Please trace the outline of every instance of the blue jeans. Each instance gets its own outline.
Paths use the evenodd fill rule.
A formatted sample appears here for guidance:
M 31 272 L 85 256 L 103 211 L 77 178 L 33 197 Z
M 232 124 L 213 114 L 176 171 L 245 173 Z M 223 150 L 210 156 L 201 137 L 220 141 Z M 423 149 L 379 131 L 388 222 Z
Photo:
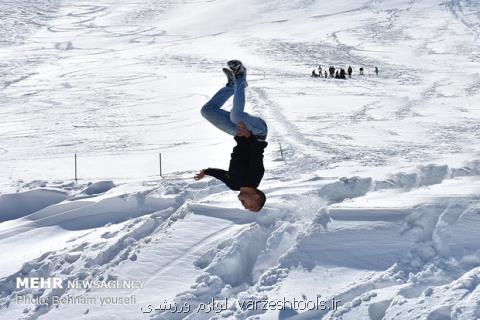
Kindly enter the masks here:
M 233 87 L 231 86 L 226 86 L 222 88 L 202 107 L 201 112 L 202 116 L 219 129 L 231 135 L 236 136 L 236 125 L 243 122 L 253 135 L 264 137 L 266 137 L 268 132 L 267 126 L 264 120 L 259 117 L 253 116 L 244 111 L 245 103 L 245 79 L 237 79 Z M 220 109 L 224 104 L 233 94 L 233 106 L 230 112 Z

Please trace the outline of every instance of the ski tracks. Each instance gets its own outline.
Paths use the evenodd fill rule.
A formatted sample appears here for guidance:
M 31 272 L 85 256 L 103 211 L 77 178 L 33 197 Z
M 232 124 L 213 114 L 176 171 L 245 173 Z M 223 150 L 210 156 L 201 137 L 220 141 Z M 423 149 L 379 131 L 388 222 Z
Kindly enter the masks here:
M 347 159 L 351 157 L 342 149 L 332 147 L 325 143 L 310 139 L 300 132 L 296 125 L 286 118 L 282 111 L 280 106 L 269 98 L 267 92 L 267 88 L 257 86 L 250 89 L 250 100 L 256 113 L 264 117 L 269 125 L 269 140 L 280 144 L 285 154 L 285 160 L 288 165 L 279 170 L 286 175 L 297 174 L 301 172 L 312 171 L 325 167 L 341 159 Z M 276 144 L 270 142 L 270 148 L 277 148 Z M 318 155 L 323 153 L 323 157 Z
M 224 240 L 235 236 L 238 231 L 238 226 L 233 224 L 228 224 L 228 225 L 207 235 L 199 240 L 199 241 L 190 247 L 186 248 L 186 249 L 181 255 L 177 256 L 173 259 L 164 264 L 159 268 L 145 281 L 145 285 L 147 286 L 154 282 L 157 277 L 171 271 L 174 266 L 180 261 L 201 251 L 207 251 L 212 246 Z M 132 293 L 134 293 L 139 290 L 137 290 Z
M 480 16 L 478 16 L 478 13 L 473 13 L 469 14 L 477 17 L 477 21 L 472 21 L 464 12 L 464 7 L 462 3 L 466 3 L 471 4 L 474 9 L 478 9 L 479 1 L 473 0 L 468 1 L 456 0 L 451 0 L 450 2 L 446 2 L 445 5 L 460 22 L 465 25 L 466 28 L 472 32 L 477 40 L 480 38 Z

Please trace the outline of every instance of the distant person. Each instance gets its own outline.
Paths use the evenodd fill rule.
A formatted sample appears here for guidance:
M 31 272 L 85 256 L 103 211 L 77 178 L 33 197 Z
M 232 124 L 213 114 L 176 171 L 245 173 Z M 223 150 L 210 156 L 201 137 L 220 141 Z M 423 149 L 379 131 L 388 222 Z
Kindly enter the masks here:
M 328 74 L 326 70 L 324 72 L 324 78 L 328 78 Z
M 316 74 L 315 69 L 313 69 L 312 72 L 311 77 L 315 77 L 315 78 L 320 76 Z
M 335 78 L 337 79 L 341 78 L 340 77 L 338 69 L 335 73 Z
M 339 78 L 342 79 L 346 79 L 346 74 L 345 69 L 341 68 L 340 71 Z
M 376 65 L 375 68 L 375 73 L 378 78 L 378 76 L 379 71 Z
M 329 69 L 330 77 L 331 77 L 333 78 L 335 74 L 335 68 L 332 66 L 331 65 Z
M 353 70 L 351 66 L 349 66 L 348 69 L 347 68 L 349 78 L 351 78 Z
M 220 180 L 232 190 L 240 191 L 237 197 L 245 209 L 256 212 L 261 210 L 266 200 L 266 196 L 258 187 L 264 175 L 263 154 L 267 145 L 266 138 L 268 129 L 264 120 L 259 117 L 248 114 L 244 110 L 245 105 L 246 69 L 239 60 L 232 60 L 227 62 L 228 68 L 222 68 L 229 82 L 217 92 L 201 109 L 202 116 L 221 131 L 233 136 L 237 144 L 233 149 L 228 171 L 215 168 L 203 169 L 195 175 L 194 180 L 201 180 L 207 175 Z M 230 112 L 221 109 L 227 100 L 233 96 L 233 107 Z
M 362 67 L 360 67 L 359 70 L 360 75 L 364 75 L 364 68 Z
M 322 68 L 320 64 L 318 67 L 319 75 L 322 75 Z

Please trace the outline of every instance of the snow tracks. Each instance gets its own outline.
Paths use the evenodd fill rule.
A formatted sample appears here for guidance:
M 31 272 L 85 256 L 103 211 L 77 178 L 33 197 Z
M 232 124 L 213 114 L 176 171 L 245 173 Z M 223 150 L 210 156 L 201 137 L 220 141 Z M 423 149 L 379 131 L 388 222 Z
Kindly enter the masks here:
M 459 168 L 437 165 L 421 166 L 410 172 L 395 173 L 380 181 L 367 177 L 324 178 L 312 175 L 284 182 L 270 179 L 265 190 L 270 202 L 261 214 L 253 214 L 231 207 L 230 191 L 216 181 L 186 182 L 165 180 L 117 186 L 110 182 L 101 182 L 87 186 L 71 184 L 49 185 L 2 196 L 4 216 L 9 218 L 0 225 L 1 245 L 8 245 L 9 241 L 53 239 L 53 233 L 61 239 L 58 243 L 37 247 L 28 261 L 14 256 L 5 265 L 0 283 L 2 313 L 11 318 L 34 319 L 48 314 L 48 319 L 62 318 L 62 312 L 100 317 L 120 311 L 112 307 L 82 306 L 77 309 L 54 308 L 52 296 L 100 296 L 102 291 L 74 289 L 16 289 L 15 278 L 25 276 L 58 277 L 67 280 L 137 279 L 144 282 L 144 288 L 133 291 L 139 300 L 138 304 L 121 310 L 121 314 L 136 317 L 140 307 L 153 306 L 163 299 L 192 306 L 189 314 L 180 314 L 167 311 L 151 314 L 154 319 L 211 319 L 214 314 L 194 309 L 215 299 L 229 299 L 228 307 L 218 312 L 216 316 L 244 319 L 255 314 L 278 317 L 278 310 L 264 310 L 245 308 L 248 302 L 280 299 L 296 277 L 306 277 L 314 285 L 316 278 L 333 268 L 343 268 L 355 276 L 342 287 L 334 287 L 325 298 L 335 298 L 342 302 L 337 310 L 308 311 L 292 315 L 301 319 L 336 319 L 343 316 L 364 314 L 365 318 L 376 319 L 406 312 L 400 305 L 418 303 L 417 299 L 427 299 L 433 302 L 427 314 L 444 314 L 455 311 L 459 318 L 478 313 L 471 303 L 477 293 L 476 244 L 478 240 L 474 229 L 480 225 L 478 213 L 478 195 L 480 162 L 474 161 Z M 17 295 L 46 298 L 50 303 L 34 307 L 22 307 L 13 302 Z M 465 292 L 463 298 L 454 303 L 441 302 L 446 308 L 432 308 L 444 292 L 453 297 Z M 321 289 L 305 286 L 302 299 L 312 299 Z

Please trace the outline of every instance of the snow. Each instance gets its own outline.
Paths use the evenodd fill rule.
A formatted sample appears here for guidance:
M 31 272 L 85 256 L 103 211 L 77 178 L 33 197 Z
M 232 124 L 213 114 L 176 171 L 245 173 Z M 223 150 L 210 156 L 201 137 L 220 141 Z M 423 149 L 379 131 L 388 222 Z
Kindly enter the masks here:
M 180 1 L 98 1 L 44 0 L 35 2 L 6 0 L 0 3 L 0 166 L 0 319 L 396 319 L 480 319 L 480 214 L 479 98 L 480 94 L 480 28 L 479 1 L 469 0 L 318 1 L 314 0 Z M 265 157 L 266 173 L 261 185 L 269 200 L 259 214 L 243 210 L 234 193 L 214 179 L 195 181 L 191 178 L 201 167 L 227 167 L 233 141 L 201 118 L 200 107 L 226 82 L 221 67 L 231 58 L 242 59 L 248 69 L 247 111 L 265 118 L 270 129 Z M 16 277 L 61 278 L 64 284 L 70 281 L 139 281 L 139 288 L 17 288 Z M 308 310 L 300 308 L 248 308 L 256 302 L 313 301 L 338 302 L 337 308 Z M 309 78 L 312 69 L 319 66 L 354 67 L 353 78 L 346 80 Z M 94 303 L 53 304 L 54 298 L 93 299 Z M 45 299 L 46 304 L 19 303 L 17 297 Z M 118 303 L 101 304 L 107 296 Z M 358 76 L 359 66 L 365 67 L 365 76 Z M 162 178 L 159 174 L 159 152 L 162 159 Z M 78 181 L 74 180 L 76 153 Z

